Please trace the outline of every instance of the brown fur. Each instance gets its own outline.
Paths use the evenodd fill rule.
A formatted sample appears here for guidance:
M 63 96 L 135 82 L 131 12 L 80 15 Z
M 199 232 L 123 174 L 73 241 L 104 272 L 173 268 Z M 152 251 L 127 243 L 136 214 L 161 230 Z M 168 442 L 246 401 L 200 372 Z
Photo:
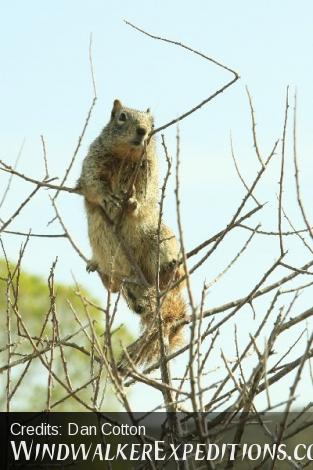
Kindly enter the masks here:
M 88 271 L 98 270 L 105 286 L 113 292 L 121 291 L 130 308 L 141 315 L 144 334 L 127 349 L 134 363 L 148 362 L 158 355 L 159 351 L 158 329 L 156 320 L 156 289 L 158 254 L 160 258 L 159 287 L 165 290 L 171 280 L 178 277 L 176 262 L 179 255 L 179 249 L 176 238 L 166 225 L 161 224 L 158 244 L 158 182 L 157 159 L 154 139 L 147 140 L 154 124 L 149 112 L 142 112 L 122 106 L 119 100 L 115 100 L 109 122 L 92 144 L 84 161 L 78 187 L 85 198 L 89 235 L 93 256 L 87 267 Z M 185 305 L 182 299 L 180 289 L 178 288 L 169 291 L 162 301 L 161 312 L 164 324 L 164 334 L 170 348 L 176 346 L 179 341 L 180 331 L 174 324 L 185 316 Z M 120 242 L 120 237 L 127 242 L 127 250 L 131 252 L 136 264 L 143 274 L 149 287 L 139 280 L 133 265 Z M 139 163 L 138 173 L 130 192 L 128 191 Z M 121 362 L 125 364 L 125 356 Z

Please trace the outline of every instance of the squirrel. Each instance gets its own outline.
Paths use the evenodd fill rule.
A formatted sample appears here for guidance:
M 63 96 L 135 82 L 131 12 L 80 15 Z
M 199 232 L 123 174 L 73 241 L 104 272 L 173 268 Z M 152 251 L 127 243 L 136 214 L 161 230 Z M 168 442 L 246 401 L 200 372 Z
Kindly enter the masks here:
M 128 347 L 119 364 L 120 371 L 124 371 L 130 359 L 134 364 L 148 363 L 159 355 L 159 331 L 156 312 L 157 304 L 157 279 L 161 291 L 168 291 L 160 298 L 160 311 L 163 322 L 164 341 L 171 350 L 182 343 L 182 321 L 185 317 L 185 304 L 181 293 L 182 283 L 171 289 L 171 283 L 176 281 L 183 275 L 182 270 L 178 265 L 179 247 L 175 236 L 165 224 L 159 224 L 158 191 L 158 165 L 154 135 L 150 135 L 153 130 L 153 118 L 149 109 L 144 112 L 125 107 L 117 98 L 113 105 L 109 122 L 90 146 L 88 153 L 83 162 L 81 174 L 77 184 L 77 189 L 84 197 L 87 216 L 89 237 L 93 255 L 86 268 L 88 272 L 97 270 L 106 288 L 114 293 L 121 292 L 130 309 L 141 315 L 141 322 L 144 330 L 142 336 Z

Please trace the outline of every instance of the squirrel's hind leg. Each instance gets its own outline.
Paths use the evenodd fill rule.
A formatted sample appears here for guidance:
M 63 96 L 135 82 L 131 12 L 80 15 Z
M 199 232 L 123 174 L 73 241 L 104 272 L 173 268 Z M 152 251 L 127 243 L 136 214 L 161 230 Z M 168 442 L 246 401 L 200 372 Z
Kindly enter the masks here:
M 153 296 L 151 294 L 150 290 L 135 282 L 124 281 L 123 285 L 122 290 L 123 295 L 130 309 L 136 313 L 140 314 L 140 315 L 144 314 L 148 311 L 152 310 L 155 303 Z
M 160 234 L 160 246 L 159 250 L 160 254 L 160 269 L 159 276 L 160 288 L 164 289 L 168 286 L 170 282 L 176 281 L 179 277 L 179 266 L 178 262 L 179 254 L 179 249 L 176 237 L 172 232 L 166 225 L 162 224 Z

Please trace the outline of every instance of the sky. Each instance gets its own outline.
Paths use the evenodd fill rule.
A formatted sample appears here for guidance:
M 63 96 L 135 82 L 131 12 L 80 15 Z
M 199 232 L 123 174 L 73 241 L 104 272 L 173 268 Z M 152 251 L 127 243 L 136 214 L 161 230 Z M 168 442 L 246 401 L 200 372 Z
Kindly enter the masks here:
M 125 24 L 125 19 L 154 34 L 182 42 L 236 70 L 241 78 L 236 84 L 180 124 L 181 148 L 181 193 L 185 243 L 188 250 L 225 226 L 244 195 L 244 191 L 234 169 L 230 151 L 230 132 L 238 161 L 245 179 L 251 182 L 259 166 L 253 150 L 250 114 L 246 90 L 247 86 L 253 98 L 260 148 L 264 156 L 268 155 L 275 141 L 282 136 L 286 88 L 289 84 L 291 111 L 296 90 L 298 105 L 298 145 L 303 197 L 312 201 L 313 57 L 312 1 L 283 0 L 255 2 L 246 0 L 230 1 L 140 0 L 133 2 L 58 0 L 48 2 L 11 0 L 0 4 L 0 53 L 1 61 L 0 84 L 0 158 L 12 166 L 22 145 L 18 170 L 36 178 L 43 178 L 44 170 L 40 135 L 45 137 L 50 176 L 62 177 L 74 151 L 93 97 L 88 50 L 92 33 L 92 54 L 98 98 L 80 150 L 67 182 L 69 186 L 74 185 L 80 173 L 81 164 L 90 144 L 108 120 L 113 100 L 118 97 L 125 105 L 139 109 L 151 108 L 157 125 L 161 125 L 197 104 L 232 78 L 229 73 L 187 51 L 149 38 L 135 31 Z M 103 289 L 96 276 L 85 272 L 85 266 L 65 240 L 32 239 L 25 254 L 24 269 L 47 277 L 52 261 L 58 256 L 57 277 L 60 282 L 72 283 L 72 275 L 100 300 L 104 298 Z M 238 266 L 210 290 L 207 302 L 208 308 L 246 294 L 277 256 L 277 244 L 260 237 L 252 244 L 253 254 L 244 256 Z M 53 216 L 47 191 L 42 190 L 11 225 L 9 229 L 45 233 L 61 233 L 57 223 L 46 226 Z M 58 207 L 75 241 L 86 255 L 90 256 L 83 202 L 78 196 L 63 194 L 58 199 Z M 205 278 L 209 282 L 224 268 L 249 234 L 237 231 L 193 278 L 193 288 L 198 296 Z M 269 201 L 262 214 L 254 219 L 252 225 L 261 222 L 268 231 L 277 227 L 275 207 L 279 176 L 279 159 L 275 160 L 257 194 L 263 202 Z M 288 122 L 286 186 L 284 203 L 297 226 L 304 226 L 295 203 L 295 188 L 290 157 L 292 148 L 291 118 Z M 4 221 L 31 190 L 31 186 L 15 178 L 0 216 Z M 165 207 L 165 220 L 177 232 L 173 179 Z M 2 238 L 9 258 L 15 260 L 22 238 L 3 234 Z M 297 241 L 288 240 L 290 261 L 301 264 L 303 250 Z M 138 335 L 138 319 L 123 307 L 120 318 Z M 175 155 L 175 128 L 171 127 L 164 133 L 171 153 Z M 248 320 L 239 317 L 238 325 L 244 333 L 255 327 L 250 315 Z M 142 387 L 132 393 L 134 406 L 141 407 Z M 300 389 L 303 400 L 313 392 L 308 384 Z M 161 402 L 157 391 L 144 406 Z M 309 297 L 304 297 L 299 304 L 299 310 L 309 307 Z M 8 176 L 0 173 L 0 196 Z M 161 171 L 165 169 L 164 157 L 159 146 Z M 233 346 L 224 346 L 229 357 L 234 353 Z M 313 207 L 308 205 L 307 212 L 313 219 Z M 231 325 L 227 334 L 232 335 Z

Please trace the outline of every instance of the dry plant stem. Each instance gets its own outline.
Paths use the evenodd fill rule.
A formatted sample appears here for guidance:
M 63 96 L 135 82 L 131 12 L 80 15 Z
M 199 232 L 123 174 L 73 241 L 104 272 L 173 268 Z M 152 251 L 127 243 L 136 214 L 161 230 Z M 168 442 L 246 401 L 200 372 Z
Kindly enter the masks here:
M 270 336 L 265 345 L 263 353 L 261 356 L 259 365 L 253 373 L 252 378 L 247 382 L 247 386 L 249 390 L 250 394 L 249 400 L 244 406 L 244 411 L 249 412 L 256 394 L 259 383 L 261 379 L 264 379 L 265 388 L 268 395 L 268 381 L 266 368 L 267 364 L 267 359 L 268 355 L 272 353 L 273 346 L 279 334 L 279 328 L 281 324 L 282 320 L 280 313 L 276 320 L 273 328 L 270 334 Z
M 236 159 L 233 146 L 232 136 L 230 133 L 230 143 L 232 160 L 233 160 L 236 171 L 237 174 L 239 178 L 246 190 L 247 191 L 249 191 L 249 188 L 247 184 L 242 176 L 237 162 Z M 261 205 L 252 193 L 251 195 L 252 199 L 253 199 L 257 206 L 261 206 Z
M 55 198 L 50 198 L 51 202 L 52 205 L 55 211 L 56 216 L 61 226 L 64 231 L 66 237 L 76 252 L 85 263 L 87 263 L 88 259 L 84 255 L 78 247 L 76 243 L 75 243 L 65 225 L 56 205 L 55 200 Z
M 172 384 L 169 363 L 165 360 L 168 353 L 168 344 L 166 344 L 166 338 L 164 332 L 164 323 L 161 311 L 161 300 L 159 294 L 160 291 L 159 286 L 160 258 L 160 235 L 163 213 L 163 208 L 167 185 L 171 171 L 171 159 L 170 159 L 165 141 L 164 135 L 162 135 L 162 144 L 167 164 L 167 170 L 161 190 L 160 207 L 158 220 L 157 241 L 158 248 L 157 259 L 156 280 L 155 278 L 156 290 L 156 312 L 158 324 L 160 351 L 160 366 L 162 382 L 169 387 L 162 390 L 166 411 L 170 414 L 168 414 L 170 425 L 172 429 L 172 435 L 175 436 L 178 432 L 178 425 L 177 418 L 175 414 L 176 409 L 174 404 L 172 389 L 171 391 Z
M 214 59 L 211 58 L 202 53 L 187 46 L 179 42 L 153 35 L 149 33 L 129 22 L 125 20 L 125 23 L 136 30 L 153 39 L 159 40 L 165 42 L 181 47 L 205 59 L 226 70 L 230 72 L 234 75 L 234 78 L 226 84 L 196 106 L 184 113 L 178 117 L 163 125 L 155 129 L 151 134 L 152 135 L 164 130 L 174 124 L 176 124 L 199 109 L 217 96 L 222 93 L 231 86 L 240 78 L 238 74 L 233 70 L 227 67 Z
M 308 361 L 310 377 L 311 381 L 311 385 L 313 386 L 313 369 L 311 359 L 308 360 Z M 305 331 L 306 333 L 307 341 L 309 341 L 309 330 L 308 321 L 306 321 L 306 327 Z
M 108 353 L 104 352 L 104 356 L 108 355 L 108 362 L 111 369 L 111 373 L 114 378 L 114 383 L 116 388 L 119 392 L 122 400 L 124 404 L 127 408 L 129 413 L 131 413 L 131 407 L 127 399 L 125 391 L 123 386 L 123 382 L 122 378 L 119 373 L 113 350 L 111 329 L 110 306 L 111 297 L 111 293 L 108 292 L 107 302 L 107 306 L 105 314 L 105 329 L 106 327 L 105 334 L 106 341 L 103 349 L 107 349 Z M 133 415 L 132 417 L 133 421 L 134 419 Z
M 220 351 L 221 357 L 222 359 L 228 374 L 228 376 L 227 378 L 232 380 L 234 384 L 235 388 L 239 393 L 239 395 L 243 397 L 243 399 L 244 401 L 245 389 L 242 388 L 239 382 L 238 383 L 233 373 L 228 364 L 228 362 L 222 350 Z
M 63 368 L 68 386 L 72 391 L 72 385 L 69 373 L 66 357 L 64 351 L 63 345 L 60 341 L 59 347 Z M 55 321 L 57 340 L 59 341 L 61 336 L 60 333 L 60 327 L 56 309 L 55 310 L 54 315 Z
M 94 326 L 89 314 L 87 306 L 85 304 L 85 312 L 89 322 L 89 324 L 92 334 L 91 338 L 94 340 L 94 344 L 101 353 L 101 359 L 104 366 L 107 372 L 113 386 L 116 392 L 117 396 L 121 401 L 123 405 L 127 412 L 131 413 L 131 409 L 125 393 L 120 379 L 118 375 L 114 374 L 114 370 L 113 370 L 109 361 L 106 355 L 103 351 L 99 342 L 95 331 L 94 330 Z M 98 379 L 98 374 L 95 379 Z
M 79 299 L 83 308 L 83 312 L 88 322 L 89 327 L 89 331 L 83 330 L 86 337 L 90 344 L 91 351 L 89 354 L 91 362 L 96 360 L 95 351 L 96 351 L 100 360 L 96 362 L 102 363 L 105 352 L 99 343 L 99 342 L 95 333 L 94 326 L 96 322 L 91 320 L 88 310 L 89 306 L 81 292 L 80 287 L 75 278 L 74 277 L 75 286 L 76 284 L 76 289 L 75 293 Z M 74 315 L 75 319 L 80 326 L 82 326 L 81 321 L 69 301 L 69 303 Z
M 91 76 L 92 81 L 93 95 L 92 101 L 87 114 L 82 131 L 78 139 L 78 141 L 69 165 L 66 170 L 63 178 L 61 182 L 60 186 L 63 187 L 73 166 L 74 163 L 80 148 L 86 131 L 94 108 L 97 100 L 97 94 L 94 73 L 94 69 L 92 57 L 92 35 L 91 33 L 89 44 L 89 60 Z M 54 201 L 60 193 L 60 189 L 59 188 L 53 198 Z
M 188 397 L 190 396 L 190 394 L 186 392 L 184 392 L 171 385 L 168 385 L 162 381 L 161 382 L 153 379 L 144 374 L 143 374 L 138 370 L 128 354 L 127 350 L 125 348 L 124 352 L 130 362 L 131 368 L 128 372 L 130 376 L 135 378 L 137 382 L 138 381 L 151 386 L 157 389 L 162 392 L 166 391 L 179 393 L 180 395 L 184 395 Z M 168 403 L 169 407 L 173 404 Z
M 10 283 L 8 277 L 6 284 L 6 317 L 7 339 L 7 344 L 9 345 L 7 351 L 7 363 L 10 367 L 7 369 L 7 373 L 6 396 L 6 411 L 8 412 L 10 411 L 11 389 L 11 357 L 12 349 L 11 344 L 12 340 L 11 331 L 11 327 L 10 304 Z
M 92 349 L 96 350 L 99 357 L 101 363 L 103 352 L 101 348 L 99 350 L 98 345 L 95 341 L 94 345 L 92 342 L 92 335 L 90 335 L 87 328 L 86 328 L 82 330 L 85 336 L 89 342 Z M 77 295 L 80 299 L 82 303 L 83 308 L 83 312 L 88 320 L 88 324 L 89 328 L 92 323 L 92 326 L 94 322 L 91 322 L 87 312 L 86 309 L 86 303 L 82 301 L 82 297 L 80 293 L 78 289 Z M 70 302 L 68 300 L 68 304 L 73 314 L 76 321 L 79 325 L 81 327 L 82 327 L 82 323 L 77 313 Z M 95 360 L 95 355 L 94 358 Z
M 130 22 L 126 20 L 124 20 L 125 23 L 133 28 L 138 31 L 151 38 L 172 44 L 176 45 L 192 52 L 196 54 L 222 68 L 230 72 L 239 78 L 238 74 L 233 70 L 224 65 L 216 60 L 209 57 L 204 54 L 185 45 L 179 42 L 171 40 L 161 37 L 153 35 L 136 26 Z
M 4 222 L 0 228 L 0 233 L 16 218 L 24 207 L 30 202 L 33 197 L 37 192 L 40 188 L 41 187 L 37 185 L 33 191 L 29 194 L 15 211 L 9 219 L 5 222 Z
M 41 187 L 45 187 L 51 189 L 68 192 L 71 193 L 80 194 L 78 190 L 75 188 L 68 187 L 59 185 L 54 185 L 44 180 L 41 181 L 27 176 L 17 171 L 9 165 L 8 165 L 0 159 L 0 166 L 1 164 L 0 170 L 17 176 L 26 181 L 30 183 L 35 184 Z M 53 180 L 57 178 L 51 178 L 47 181 L 51 181 Z
M 313 284 L 313 280 L 312 282 L 306 283 L 299 286 L 297 286 L 294 288 L 283 290 L 280 292 L 283 294 L 287 294 L 299 291 L 304 291 L 304 289 L 305 289 L 312 286 Z
M 199 370 L 201 374 L 203 374 L 203 370 L 206 364 L 208 358 L 214 347 L 214 345 L 220 333 L 219 334 L 219 330 L 217 330 L 214 335 L 212 339 L 209 347 L 205 354 L 203 359 Z M 207 331 L 210 329 L 209 327 Z M 211 324 L 208 325 L 211 326 Z
M 235 222 L 232 226 L 220 231 L 211 237 L 207 240 L 203 242 L 193 249 L 186 254 L 187 258 L 188 259 L 193 256 L 195 255 L 204 248 L 224 235 L 226 231 L 230 231 L 234 228 L 242 226 L 241 222 L 249 218 L 265 206 L 263 205 L 260 206 L 253 209 L 247 213 Z M 251 230 L 253 231 L 252 227 Z
M 129 414 L 132 419 L 134 419 L 133 416 L 132 411 L 123 386 L 122 381 L 117 371 L 116 364 L 113 368 L 106 354 L 102 353 L 101 356 L 104 365 L 110 379 L 115 389 L 117 395 L 123 405 L 125 409 Z M 99 342 L 95 331 L 94 330 L 94 326 L 90 318 L 87 307 L 85 310 L 88 319 L 90 323 L 90 327 L 92 331 L 92 336 L 97 347 L 101 352 L 101 346 Z
M 297 102 L 297 98 L 295 94 L 294 114 L 293 129 L 293 153 L 295 173 L 296 189 L 297 195 L 297 199 L 300 210 L 305 224 L 312 239 L 313 239 L 313 231 L 311 226 L 306 215 L 306 214 L 302 200 L 300 189 L 299 172 L 298 166 L 297 149 L 297 141 L 296 122 Z
M 309 245 L 303 236 L 302 236 L 300 231 L 295 232 L 295 233 L 301 241 L 305 247 L 306 247 L 311 254 L 313 254 L 313 250 Z M 292 229 L 294 230 L 294 226 L 292 223 L 290 219 L 287 215 L 285 210 L 283 208 L 282 212 L 283 211 L 284 218 L 286 219 Z M 306 228 L 305 232 L 309 231 Z
M 27 245 L 29 241 L 29 237 L 26 238 L 25 242 L 21 245 L 17 262 L 15 267 L 13 271 L 11 269 L 3 242 L 0 235 L 0 242 L 3 253 L 8 274 L 7 278 L 5 280 L 6 283 L 8 283 L 9 287 L 12 291 L 13 299 L 13 303 L 10 296 L 8 297 L 10 305 L 16 306 L 18 304 L 19 292 L 19 288 L 20 268 L 21 264 Z
M 243 246 L 229 263 L 213 280 L 208 283 L 207 284 L 207 289 L 209 289 L 223 277 L 231 268 L 241 256 L 247 249 L 249 245 L 256 233 L 258 226 L 257 226 L 251 235 L 244 244 Z
M 52 333 L 50 355 L 50 359 L 48 363 L 48 374 L 47 395 L 47 399 L 46 410 L 50 412 L 51 406 L 51 401 L 53 384 L 53 380 L 51 372 L 53 365 L 54 355 L 56 336 L 56 329 L 55 310 L 56 306 L 55 305 L 56 295 L 55 297 L 54 280 L 54 272 L 57 261 L 57 258 L 52 266 L 48 280 L 49 291 L 50 303 L 50 310 L 47 317 L 51 316 L 52 326 Z
M 10 287 L 12 280 L 8 276 L 5 282 L 6 282 L 6 287 L 5 291 L 6 295 L 6 319 L 7 341 L 8 346 L 7 349 L 7 362 L 10 367 L 10 363 L 11 365 L 12 347 L 11 324 L 10 307 L 11 300 L 10 295 L 11 295 L 10 291 Z M 11 369 L 9 368 L 7 369 L 6 386 L 6 411 L 9 412 L 10 410 L 10 405 L 12 393 L 11 390 Z M 4 253 L 8 272 L 10 272 L 10 270 L 4 246 L 1 237 L 0 241 L 3 253 Z
M 294 229 L 293 231 L 283 231 L 282 230 L 281 235 L 286 236 L 298 235 L 298 234 L 307 232 L 309 230 L 305 229 L 299 230 Z M 280 232 L 270 231 L 261 230 L 257 230 L 256 233 L 260 235 L 275 236 L 279 236 L 280 234 Z M 253 228 L 243 224 L 239 224 L 238 226 L 245 229 L 250 231 L 254 231 L 254 229 Z
M 47 157 L 46 146 L 45 141 L 43 135 L 40 136 L 41 140 L 43 153 L 44 165 L 45 169 L 45 173 L 44 180 L 50 179 L 49 178 L 48 164 Z
M 243 368 L 242 361 L 243 358 L 241 356 L 239 352 L 238 338 L 237 331 L 237 326 L 235 323 L 234 330 L 234 338 L 236 353 L 236 363 L 238 363 L 238 366 L 240 371 L 241 379 L 241 383 L 245 390 L 246 385 L 246 381 Z M 255 342 L 255 338 L 253 338 L 254 340 Z
M 56 297 L 54 291 L 54 270 L 57 259 L 52 267 L 48 280 L 49 293 L 50 303 L 50 307 L 45 317 L 41 331 L 39 337 L 37 341 L 36 345 L 42 344 L 46 341 L 51 345 L 51 352 L 50 350 L 51 358 L 51 364 L 50 368 L 52 367 L 53 357 L 53 348 L 55 348 L 55 343 L 58 342 L 58 347 L 60 350 L 62 364 L 66 379 L 69 387 L 72 389 L 71 381 L 70 380 L 65 356 L 62 344 L 62 341 L 60 341 L 60 330 L 59 323 L 55 306 L 55 301 Z M 50 313 L 52 316 L 51 320 L 53 325 L 52 340 L 50 341 L 46 340 L 42 339 L 45 329 L 50 318 Z M 48 382 L 48 389 L 50 384 L 49 380 L 53 381 L 50 373 L 49 375 Z M 27 369 L 31 361 L 29 361 L 25 369 L 25 373 Z M 50 402 L 51 394 L 47 401 L 48 405 Z M 49 407 L 47 404 L 47 410 Z
M 120 291 L 117 295 L 116 300 L 115 302 L 113 311 L 111 316 L 110 327 L 111 329 L 113 326 L 113 322 L 115 318 L 117 311 L 120 299 L 121 299 L 121 293 Z M 112 331 L 112 335 L 119 329 L 125 325 L 121 324 L 120 325 L 120 326 L 116 328 L 116 329 Z
M 281 164 L 280 177 L 279 186 L 278 209 L 278 226 L 279 238 L 280 250 L 282 254 L 284 251 L 283 243 L 282 228 L 282 201 L 284 185 L 284 179 L 285 157 L 286 135 L 289 103 L 288 100 L 288 93 L 289 87 L 287 87 L 286 98 L 285 110 L 285 114 L 283 130 L 282 146 L 281 159 Z
M 259 161 L 262 166 L 264 165 L 259 148 L 257 140 L 256 128 L 255 115 L 251 96 L 249 92 L 248 87 L 246 87 L 246 90 L 249 102 L 251 119 L 252 123 L 252 129 L 253 141 L 256 154 L 257 157 Z
M 303 355 L 300 356 L 300 357 L 293 361 L 285 365 L 280 371 L 276 373 L 268 379 L 268 384 L 264 381 L 260 384 L 257 390 L 256 395 L 260 394 L 261 392 L 265 391 L 266 387 L 269 386 L 269 387 L 280 380 L 285 377 L 296 368 L 300 365 L 302 360 L 303 360 Z M 307 356 L 306 360 L 307 360 L 313 357 L 313 349 L 312 349 L 308 352 Z M 232 389 L 229 393 L 231 394 L 233 393 Z M 271 370 L 269 370 L 268 373 L 271 373 Z M 225 411 L 229 411 L 227 408 Z
M 26 365 L 20 376 L 16 382 L 16 383 L 13 389 L 11 390 L 10 399 L 11 400 L 17 391 L 19 387 L 22 383 L 27 373 L 32 362 L 32 359 L 30 359 Z
M 11 187 L 13 178 L 13 174 L 12 173 L 9 177 L 7 185 L 4 191 L 0 201 L 0 210 L 3 205 L 6 199 Z M 21 145 L 17 155 L 16 159 L 14 163 L 14 169 L 16 169 L 22 154 L 25 143 L 25 138 L 24 138 Z M 1 218 L 0 221 L 2 222 Z
M 200 311 L 200 320 L 197 326 L 197 335 L 195 341 L 196 347 L 195 356 L 196 354 L 197 371 L 196 373 L 197 387 L 199 399 L 199 411 L 202 412 L 204 411 L 203 402 L 202 378 L 200 371 L 201 367 L 201 344 L 202 346 L 201 337 L 201 333 L 203 324 L 202 320 L 205 300 L 208 289 L 208 287 L 205 283 L 202 290 L 201 298 Z
M 103 354 L 108 357 L 108 361 L 112 367 L 112 371 L 114 375 L 116 380 L 120 379 L 116 376 L 118 375 L 114 356 L 113 351 L 111 339 L 111 324 L 110 320 L 111 302 L 111 292 L 108 288 L 107 295 L 107 300 L 106 307 L 104 311 L 105 325 L 105 330 L 103 335 L 104 339 L 103 344 Z M 100 363 L 98 371 L 98 378 L 94 386 L 94 393 L 93 400 L 96 405 L 97 403 L 97 408 L 101 410 L 102 397 L 98 398 L 100 393 L 101 381 L 103 369 L 103 364 Z M 91 363 L 90 365 L 91 369 L 91 373 L 93 373 L 95 359 L 94 358 L 94 338 L 91 347 Z M 85 299 L 82 300 L 86 303 Z
M 192 402 L 194 413 L 198 409 L 196 400 L 195 399 L 195 383 L 193 367 L 193 357 L 194 355 L 193 348 L 195 336 L 195 330 L 196 324 L 194 320 L 196 313 L 196 309 L 194 304 L 192 292 L 187 264 L 185 248 L 184 249 L 183 231 L 180 213 L 179 185 L 180 143 L 179 130 L 177 126 L 176 143 L 176 186 L 175 190 L 176 202 L 177 222 L 178 224 L 180 244 L 182 253 L 183 264 L 186 280 L 187 289 L 192 320 L 191 321 L 191 336 L 189 350 L 189 363 L 188 361 L 190 379 L 190 383 L 192 398 Z
M 197 355 L 198 355 L 198 349 L 203 342 L 206 337 L 207 337 L 209 328 L 208 326 L 204 333 L 200 337 L 196 339 L 196 343 L 197 347 L 196 351 L 194 354 L 193 360 L 195 360 Z M 176 380 L 180 380 L 179 389 L 180 390 L 182 390 L 185 383 L 188 379 L 189 367 L 189 362 L 188 362 L 185 369 L 183 377 L 181 379 L 177 378 Z M 201 365 L 202 365 L 203 368 L 206 360 L 213 348 L 214 342 L 214 337 L 213 340 L 207 352 L 206 353 Z M 178 404 L 179 398 L 178 393 L 175 398 L 175 400 Z M 205 390 L 201 390 L 199 396 L 199 400 L 201 400 L 200 395 L 201 397 L 201 393 Z M 209 325 L 209 327 L 212 323 L 212 321 Z
M 287 264 L 288 263 L 280 263 L 282 267 L 284 267 L 288 269 L 289 270 L 297 272 L 300 274 L 311 275 L 309 276 L 313 275 L 313 273 L 309 271 L 305 271 L 301 269 L 297 268 Z
M 272 373 L 277 371 L 285 367 L 285 365 L 280 365 L 281 362 L 286 358 L 299 342 L 303 336 L 306 330 L 303 330 L 292 344 L 279 360 L 275 363 L 275 365 L 271 367 L 270 372 Z
M 15 231 L 3 230 L 3 233 L 14 235 L 39 238 L 65 238 L 66 236 L 66 234 L 65 233 L 59 234 L 40 234 L 21 232 Z
M 305 320 L 313 315 L 313 308 L 311 308 L 300 314 L 298 315 L 287 322 L 286 322 L 280 326 L 280 333 L 301 322 Z

